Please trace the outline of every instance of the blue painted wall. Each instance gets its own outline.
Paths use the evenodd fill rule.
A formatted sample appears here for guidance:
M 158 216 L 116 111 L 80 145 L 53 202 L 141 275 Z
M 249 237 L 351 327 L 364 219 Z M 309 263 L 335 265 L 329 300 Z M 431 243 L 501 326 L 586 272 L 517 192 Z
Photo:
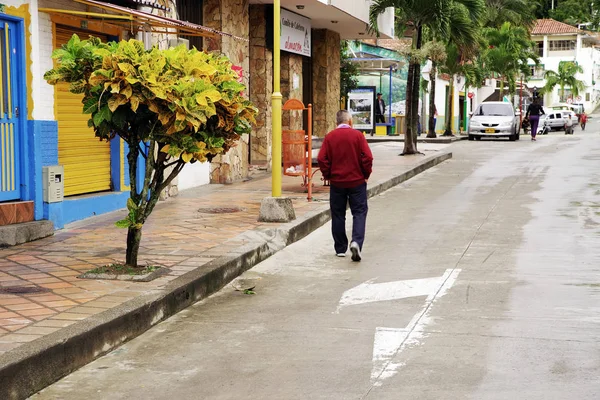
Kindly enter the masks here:
M 67 198 L 61 203 L 56 203 L 62 205 L 63 225 L 94 216 L 99 215 L 121 209 L 126 207 L 126 202 L 130 192 L 108 192 L 95 195 L 72 198 Z
M 28 166 L 30 173 L 25 183 L 27 196 L 35 202 L 35 220 L 46 219 L 52 221 L 56 229 L 61 229 L 66 224 L 90 217 L 124 208 L 129 194 L 128 188 L 120 185 L 121 168 L 125 173 L 125 185 L 129 186 L 129 176 L 127 166 L 127 156 L 128 148 L 126 144 L 124 154 L 121 158 L 119 141 L 122 139 L 116 138 L 111 145 L 111 158 L 116 161 L 111 164 L 111 174 L 116 191 L 65 198 L 64 202 L 52 203 L 43 203 L 42 166 L 58 165 L 58 125 L 56 121 L 41 121 L 29 120 L 27 126 L 27 152 Z M 138 161 L 137 182 L 143 185 L 143 175 L 145 168 L 145 159 L 140 156 Z

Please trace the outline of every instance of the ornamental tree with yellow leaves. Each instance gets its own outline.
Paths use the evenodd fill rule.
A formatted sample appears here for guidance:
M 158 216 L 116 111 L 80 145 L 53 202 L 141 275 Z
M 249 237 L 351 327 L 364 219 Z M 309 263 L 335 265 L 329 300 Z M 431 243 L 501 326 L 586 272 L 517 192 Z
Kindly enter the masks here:
M 187 163 L 210 161 L 216 156 L 227 152 L 245 132 L 249 134 L 257 109 L 241 95 L 246 86 L 238 82 L 238 76 L 225 56 L 187 49 L 183 46 L 162 50 L 155 47 L 147 51 L 142 42 L 134 40 L 105 43 L 94 37 L 84 41 L 74 34 L 67 44 L 53 53 L 57 65 L 43 77 L 52 85 L 63 82 L 70 83 L 70 92 L 83 94 L 83 113 L 90 114 L 89 125 L 100 140 L 110 140 L 119 135 L 129 146 L 128 160 L 131 190 L 127 205 L 129 212 L 127 218 L 118 222 L 116 226 L 128 228 L 126 262 L 128 266 L 136 268 L 143 225 L 157 204 L 160 194 L 182 170 Z M 135 180 L 139 155 L 145 158 L 145 177 L 143 187 L 138 187 Z

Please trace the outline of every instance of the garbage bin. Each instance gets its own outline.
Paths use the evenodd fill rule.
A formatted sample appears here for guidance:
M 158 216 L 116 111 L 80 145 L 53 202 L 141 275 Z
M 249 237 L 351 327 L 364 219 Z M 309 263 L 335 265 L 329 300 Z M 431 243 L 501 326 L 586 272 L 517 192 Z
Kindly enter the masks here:
M 396 129 L 396 116 L 394 113 L 391 118 L 391 129 L 390 133 L 391 135 L 395 135 Z

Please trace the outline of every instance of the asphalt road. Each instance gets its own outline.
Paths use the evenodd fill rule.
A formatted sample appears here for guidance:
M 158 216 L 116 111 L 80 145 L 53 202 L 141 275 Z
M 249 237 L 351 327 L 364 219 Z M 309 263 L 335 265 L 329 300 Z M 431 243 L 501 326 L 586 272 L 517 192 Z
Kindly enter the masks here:
M 520 142 L 496 141 L 463 142 L 451 145 L 455 158 L 371 200 L 367 236 L 361 264 L 335 257 L 328 225 L 249 271 L 237 285 L 256 285 L 255 295 L 244 294 L 231 286 L 153 328 L 145 334 L 74 373 L 36 395 L 33 399 L 338 399 L 596 399 L 600 397 L 600 139 L 600 118 L 591 120 L 585 133 L 578 128 L 573 137 L 556 132 L 532 142 L 524 136 Z

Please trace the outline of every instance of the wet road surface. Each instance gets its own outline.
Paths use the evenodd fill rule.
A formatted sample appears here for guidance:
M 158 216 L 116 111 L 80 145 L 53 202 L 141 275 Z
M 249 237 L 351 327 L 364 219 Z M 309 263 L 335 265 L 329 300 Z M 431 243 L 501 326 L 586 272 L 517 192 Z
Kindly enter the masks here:
M 525 137 L 519 142 L 494 141 L 462 142 L 451 146 L 455 158 L 371 200 L 365 246 L 361 264 L 334 256 L 329 224 L 249 271 L 242 277 L 256 285 L 256 295 L 246 295 L 229 285 L 218 294 L 174 316 L 143 335 L 67 377 L 32 398 L 37 399 L 521 399 L 598 399 L 600 393 L 600 139 L 595 118 L 585 132 L 566 137 L 561 132 L 542 137 L 534 144 Z

